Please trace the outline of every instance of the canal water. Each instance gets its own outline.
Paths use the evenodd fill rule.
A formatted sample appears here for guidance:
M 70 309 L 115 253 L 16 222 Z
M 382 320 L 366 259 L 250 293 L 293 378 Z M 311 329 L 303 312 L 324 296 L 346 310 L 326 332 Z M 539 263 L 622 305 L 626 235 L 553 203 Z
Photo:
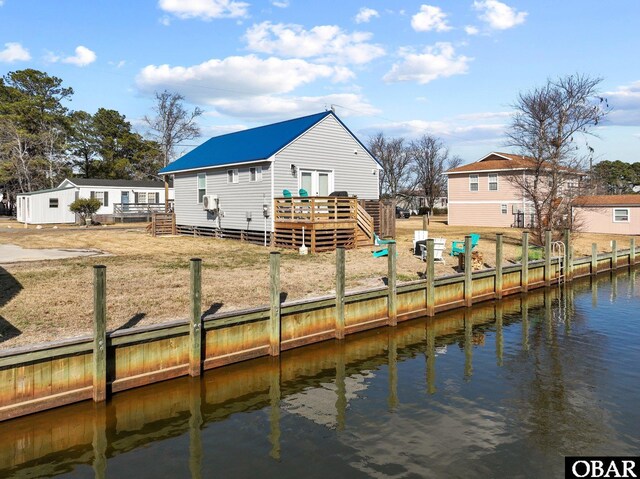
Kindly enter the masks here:
M 280 357 L 255 360 L 207 372 L 201 379 L 183 378 L 115 395 L 105 406 L 87 402 L 0 423 L 0 477 L 223 478 L 259 477 L 263 478 L 564 477 L 564 455 L 637 455 L 640 448 L 640 277 L 627 270 L 562 287 L 556 287 L 452 312 L 430 319 L 409 321 L 394 328 L 384 328 L 287 352 Z

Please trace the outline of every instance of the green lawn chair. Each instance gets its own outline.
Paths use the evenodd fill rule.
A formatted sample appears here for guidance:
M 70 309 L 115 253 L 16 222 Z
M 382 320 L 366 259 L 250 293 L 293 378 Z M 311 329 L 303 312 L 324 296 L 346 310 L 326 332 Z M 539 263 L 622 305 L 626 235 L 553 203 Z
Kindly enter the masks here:
M 284 198 L 292 198 L 292 195 L 290 191 L 286 189 L 284 189 L 282 193 Z
M 304 189 L 299 189 L 299 196 L 302 197 L 309 197 L 309 196 L 308 192 Z
M 372 252 L 373 257 L 377 258 L 378 257 L 388 256 L 388 247 L 375 251 Z M 398 256 L 398 252 L 396 250 L 396 257 Z
M 451 249 L 450 256 L 456 256 L 461 253 L 464 253 L 464 240 L 460 241 L 453 241 Z M 471 234 L 471 249 L 475 248 L 479 242 L 480 236 L 479 234 Z
M 395 242 L 395 240 L 391 239 L 392 240 L 387 240 L 380 238 L 374 231 L 374 244 L 377 245 L 389 244 Z

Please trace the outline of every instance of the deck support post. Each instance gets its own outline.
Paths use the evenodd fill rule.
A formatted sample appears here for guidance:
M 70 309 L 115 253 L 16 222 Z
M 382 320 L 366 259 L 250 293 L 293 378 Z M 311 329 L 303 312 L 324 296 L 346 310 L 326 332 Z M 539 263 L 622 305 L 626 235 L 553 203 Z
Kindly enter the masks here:
M 394 240 L 386 246 L 388 246 L 388 273 L 387 277 L 388 281 L 388 326 L 397 326 L 397 304 L 396 265 L 396 244 Z
M 468 234 L 465 238 L 464 251 L 465 249 L 464 258 L 464 305 L 468 307 L 472 306 L 473 301 L 472 294 L 472 245 L 472 238 Z
M 435 312 L 435 268 L 434 239 L 427 239 L 426 246 L 426 282 L 427 280 L 426 289 L 426 312 L 427 316 L 434 316 Z
M 611 241 L 612 248 L 611 269 L 612 270 L 616 270 L 618 267 L 618 252 L 617 243 L 616 239 Z
M 336 303 L 335 307 L 336 311 L 335 322 L 335 339 L 343 339 L 345 334 L 345 279 L 346 275 L 345 260 L 345 247 L 338 247 L 336 250 Z
M 106 368 L 107 368 L 106 354 L 107 350 L 106 337 L 106 322 L 107 318 L 106 297 L 106 266 L 97 264 L 94 268 L 94 313 L 93 336 L 93 359 L 92 363 L 93 383 L 93 401 L 98 402 L 106 400 L 107 392 Z
M 499 232 L 496 236 L 496 247 L 495 286 L 495 296 L 497 299 L 501 299 L 503 294 L 503 234 Z
M 544 258 L 545 256 L 544 277 L 544 282 L 547 287 L 551 285 L 551 266 L 552 244 L 552 234 L 551 230 L 546 229 L 545 232 L 545 251 Z
M 529 262 L 529 233 L 525 231 L 522 234 L 522 243 L 521 274 L 521 292 L 528 292 Z
M 281 291 L 280 280 L 280 252 L 271 252 L 270 255 L 270 326 L 270 345 L 269 354 L 277 357 L 280 353 L 280 330 L 281 310 L 280 295 Z
M 192 258 L 190 261 L 190 317 L 189 340 L 189 376 L 200 376 L 202 363 L 201 358 L 202 332 L 201 286 L 201 278 L 202 260 L 198 258 Z
M 591 275 L 594 276 L 597 274 L 598 270 L 598 258 L 597 247 L 597 243 L 592 243 L 592 247 L 591 266 Z

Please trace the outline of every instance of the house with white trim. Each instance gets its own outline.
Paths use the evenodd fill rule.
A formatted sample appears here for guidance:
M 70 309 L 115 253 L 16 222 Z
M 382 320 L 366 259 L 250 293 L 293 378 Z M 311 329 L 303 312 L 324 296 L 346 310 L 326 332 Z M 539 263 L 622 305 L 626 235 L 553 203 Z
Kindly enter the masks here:
M 378 200 L 380 164 L 362 143 L 331 110 L 320 113 L 219 136 L 212 138 L 161 170 L 159 174 L 172 176 L 175 193 L 175 212 L 178 229 L 185 228 L 205 234 L 218 231 L 259 233 L 266 235 L 274 231 L 274 199 L 290 194 L 294 197 L 300 196 L 300 190 L 304 190 L 310 197 L 327 197 L 336 192 L 366 200 Z
M 624 195 L 605 195 L 583 196 L 575 198 L 572 203 L 572 215 L 573 221 L 579 223 L 581 231 L 591 233 L 599 233 L 633 235 L 640 235 L 640 194 L 628 194 Z
M 96 219 L 101 222 L 110 222 L 114 220 L 114 213 L 128 218 L 143 210 L 164 209 L 165 199 L 165 186 L 163 182 L 153 181 L 71 178 L 66 178 L 58 187 L 51 189 L 18 194 L 16 201 L 16 215 L 19 222 L 31 224 L 72 224 L 76 222 L 76 215 L 69 210 L 71 203 L 79 198 L 98 198 L 102 205 L 96 214 Z M 168 188 L 169 200 L 173 200 L 173 188 Z

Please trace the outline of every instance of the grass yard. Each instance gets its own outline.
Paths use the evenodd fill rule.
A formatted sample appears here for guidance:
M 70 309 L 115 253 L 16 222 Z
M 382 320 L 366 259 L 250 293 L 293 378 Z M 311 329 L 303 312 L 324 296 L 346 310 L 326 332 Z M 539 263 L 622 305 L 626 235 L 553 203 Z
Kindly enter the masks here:
M 189 304 L 189 257 L 203 258 L 203 310 L 224 311 L 268 304 L 269 293 L 268 248 L 227 240 L 186 237 L 150 237 L 142 229 L 129 226 L 82 228 L 24 228 L 16 223 L 0 222 L 0 244 L 14 244 L 27 248 L 71 248 L 96 249 L 106 252 L 106 256 L 0 265 L 0 349 L 89 334 L 92 327 L 92 265 L 107 265 L 109 330 L 150 324 L 187 317 Z M 283 250 L 281 272 L 282 289 L 289 301 L 334 292 L 335 253 L 300 256 L 295 251 Z M 521 256 L 521 230 L 447 226 L 444 218 L 435 218 L 429 226 L 429 237 L 447 237 L 444 265 L 436 263 L 436 275 L 456 273 L 457 259 L 449 256 L 451 240 L 464 240 L 464 234 L 479 233 L 481 238 L 477 248 L 483 255 L 485 264 L 491 267 L 495 265 L 495 233 L 504 232 L 505 260 L 514 261 Z M 347 251 L 347 291 L 383 285 L 387 267 L 387 258 L 372 258 L 373 247 Z M 422 218 L 414 217 L 397 221 L 398 281 L 418 280 L 426 265 L 411 253 L 413 231 L 422 228 Z M 617 239 L 619 249 L 628 248 L 630 238 L 612 235 L 577 235 L 574 239 L 575 256 L 591 255 L 591 242 L 597 242 L 601 251 L 610 251 L 610 240 Z

